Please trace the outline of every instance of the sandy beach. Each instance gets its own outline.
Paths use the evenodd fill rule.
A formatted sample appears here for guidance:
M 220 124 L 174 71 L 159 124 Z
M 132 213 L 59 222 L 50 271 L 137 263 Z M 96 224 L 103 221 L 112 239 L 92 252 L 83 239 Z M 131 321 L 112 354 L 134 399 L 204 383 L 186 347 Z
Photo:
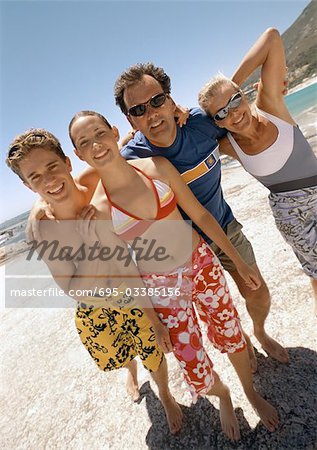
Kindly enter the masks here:
M 2 410 L 0 447 L 7 450 L 76 449 L 109 449 L 113 450 L 206 449 L 302 449 L 313 450 L 316 444 L 316 371 L 317 367 L 316 348 L 316 319 L 313 314 L 313 300 L 309 282 L 291 250 L 277 231 L 267 201 L 268 191 L 234 162 L 223 167 L 223 186 L 225 196 L 237 219 L 244 224 L 244 231 L 254 247 L 258 264 L 269 287 L 272 297 L 271 313 L 267 321 L 267 331 L 289 350 L 290 365 L 282 365 L 268 357 L 253 337 L 249 316 L 232 280 L 228 277 L 231 292 L 240 314 L 243 326 L 250 335 L 258 354 L 258 371 L 254 376 L 256 389 L 278 408 L 281 424 L 276 432 L 270 433 L 260 424 L 257 416 L 245 398 L 237 378 L 226 357 L 212 348 L 206 339 L 206 346 L 214 362 L 216 370 L 230 387 L 242 434 L 241 442 L 231 444 L 221 432 L 218 401 L 213 398 L 201 399 L 192 407 L 189 393 L 185 389 L 176 361 L 172 355 L 167 355 L 170 377 L 170 387 L 176 399 L 182 406 L 184 414 L 184 427 L 177 436 L 170 436 L 156 389 L 140 363 L 141 401 L 133 404 L 125 392 L 125 370 L 106 373 L 100 371 L 81 344 L 73 321 L 74 309 L 6 309 L 1 311 L 1 404 Z M 297 120 L 317 153 L 315 124 L 316 107 Z M 4 293 L 4 266 L 1 266 L 2 302 Z

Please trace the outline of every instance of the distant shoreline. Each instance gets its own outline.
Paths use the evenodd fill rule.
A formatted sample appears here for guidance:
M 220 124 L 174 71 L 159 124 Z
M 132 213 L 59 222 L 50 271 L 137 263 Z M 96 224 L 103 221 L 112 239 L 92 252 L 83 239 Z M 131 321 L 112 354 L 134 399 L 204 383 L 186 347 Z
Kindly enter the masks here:
M 313 84 L 317 83 L 317 77 L 313 77 L 313 78 L 308 79 L 299 84 L 292 88 L 288 90 L 287 95 L 287 96 L 292 94 L 305 88 Z
M 307 87 L 316 83 L 317 83 L 317 76 L 314 76 L 314 77 L 306 79 L 304 81 L 297 85 L 291 88 L 287 91 L 286 97 L 303 89 Z M 243 91 L 245 95 L 249 96 L 249 101 L 254 101 L 256 95 L 256 91 L 257 91 L 255 87 L 246 87 Z

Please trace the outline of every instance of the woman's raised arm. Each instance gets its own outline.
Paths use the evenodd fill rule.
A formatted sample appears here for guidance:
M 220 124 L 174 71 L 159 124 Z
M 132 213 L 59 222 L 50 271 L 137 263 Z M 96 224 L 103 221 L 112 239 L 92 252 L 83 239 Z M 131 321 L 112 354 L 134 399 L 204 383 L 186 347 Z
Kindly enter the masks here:
M 261 108 L 268 109 L 279 107 L 284 105 L 284 83 L 286 76 L 286 63 L 283 43 L 280 35 L 277 29 L 273 28 L 268 28 L 260 37 L 246 54 L 238 68 L 232 77 L 233 81 L 240 85 L 259 67 L 261 67 L 261 79 L 258 87 L 258 91 L 256 103 Z

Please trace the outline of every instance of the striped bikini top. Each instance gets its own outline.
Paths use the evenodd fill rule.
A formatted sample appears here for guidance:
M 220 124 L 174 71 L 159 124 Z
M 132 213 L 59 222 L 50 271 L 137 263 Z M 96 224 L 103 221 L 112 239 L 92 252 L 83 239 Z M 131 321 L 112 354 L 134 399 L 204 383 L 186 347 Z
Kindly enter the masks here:
M 112 222 L 115 234 L 124 240 L 133 240 L 135 237 L 140 236 L 152 225 L 153 221 L 160 220 L 168 216 L 177 206 L 176 198 L 170 186 L 163 182 L 149 177 L 141 170 L 135 167 L 134 169 L 143 174 L 146 178 L 150 180 L 155 195 L 157 207 L 157 212 L 156 217 L 152 220 L 148 220 L 140 218 L 130 213 L 111 201 L 111 199 L 103 183 L 103 185 L 111 210 L 111 214 Z

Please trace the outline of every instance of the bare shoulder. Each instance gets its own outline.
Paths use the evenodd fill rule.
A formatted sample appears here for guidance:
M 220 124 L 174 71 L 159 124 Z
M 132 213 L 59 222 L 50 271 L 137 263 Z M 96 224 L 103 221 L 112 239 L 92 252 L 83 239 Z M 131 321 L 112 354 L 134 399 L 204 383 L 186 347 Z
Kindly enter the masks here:
M 229 140 L 227 136 L 225 136 L 219 140 L 220 152 L 220 154 L 229 156 L 233 158 L 238 159 L 236 153 Z
M 74 178 L 77 183 L 90 189 L 94 190 L 100 178 L 98 174 L 95 169 L 91 167 L 87 167 L 79 174 Z
M 148 157 L 146 158 L 142 158 L 130 160 L 127 161 L 128 164 L 139 169 L 143 171 L 150 170 L 153 166 L 153 159 L 152 157 Z
M 273 101 L 267 96 L 263 90 L 259 89 L 259 91 L 256 98 L 255 105 L 263 111 L 273 115 L 278 118 L 284 120 L 292 125 L 296 125 L 296 123 L 292 117 L 285 103 L 284 95 L 279 96 L 278 98 Z
M 166 158 L 159 156 L 155 156 L 157 157 L 152 157 L 133 160 L 128 161 L 129 164 L 140 169 L 147 175 L 152 178 L 156 178 L 167 182 L 169 178 L 168 173 L 171 168 L 174 170 L 173 166 Z
M 96 209 L 96 215 L 98 220 L 109 220 L 111 219 L 111 215 L 110 206 L 103 186 L 101 180 L 99 180 L 99 181 L 93 196 L 90 202 Z
M 94 180 L 97 182 L 94 184 L 86 184 L 81 182 L 78 178 L 74 178 L 75 183 L 78 189 L 85 195 L 85 199 L 89 204 L 94 194 L 97 184 L 100 180 L 100 178 L 97 179 L 99 180 Z

